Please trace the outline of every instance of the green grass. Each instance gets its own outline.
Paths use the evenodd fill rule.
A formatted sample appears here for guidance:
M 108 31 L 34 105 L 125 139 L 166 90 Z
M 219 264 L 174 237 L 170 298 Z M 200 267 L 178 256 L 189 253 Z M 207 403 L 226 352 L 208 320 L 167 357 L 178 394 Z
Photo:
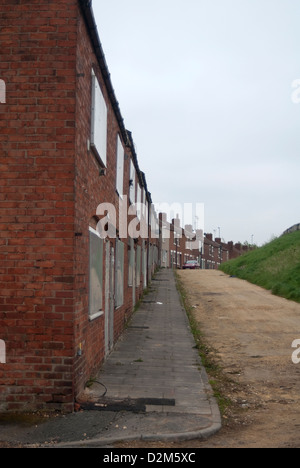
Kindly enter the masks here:
M 248 253 L 238 258 L 221 265 L 220 269 L 227 274 L 232 275 L 258 285 L 266 289 L 271 290 L 273 294 L 280 296 L 293 301 L 300 302 L 300 230 L 276 239 L 262 247 Z

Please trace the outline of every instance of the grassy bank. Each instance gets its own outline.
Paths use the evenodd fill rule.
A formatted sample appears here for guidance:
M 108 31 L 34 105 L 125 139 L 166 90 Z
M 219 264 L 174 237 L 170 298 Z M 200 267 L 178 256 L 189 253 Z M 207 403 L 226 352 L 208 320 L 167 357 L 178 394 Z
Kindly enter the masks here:
M 236 259 L 221 265 L 220 269 L 227 274 L 232 275 L 258 285 L 272 291 L 273 294 L 298 302 L 300 302 L 300 230 L 274 240 L 262 247 L 246 254 Z

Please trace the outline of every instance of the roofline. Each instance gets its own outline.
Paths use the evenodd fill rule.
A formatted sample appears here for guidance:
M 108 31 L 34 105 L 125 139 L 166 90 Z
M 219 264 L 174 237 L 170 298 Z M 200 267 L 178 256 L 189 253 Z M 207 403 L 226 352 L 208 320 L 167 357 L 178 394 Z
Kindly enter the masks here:
M 108 94 L 110 100 L 118 122 L 123 140 L 126 146 L 130 147 L 135 167 L 137 171 L 140 185 L 145 187 L 148 202 L 152 205 L 152 199 L 151 194 L 148 190 L 146 181 L 145 174 L 140 171 L 138 161 L 132 136 L 132 133 L 126 130 L 118 101 L 112 84 L 111 77 L 101 42 L 98 32 L 97 26 L 92 7 L 92 0 L 78 0 L 80 5 L 91 40 L 99 65 L 105 84 Z
M 145 173 L 140 170 L 138 160 L 132 135 L 131 131 L 127 130 L 128 142 L 128 146 L 130 147 L 132 155 L 133 162 L 137 173 L 140 185 L 144 187 L 145 188 L 147 200 L 149 204 L 152 204 L 152 199 L 151 194 L 148 190 L 148 188 Z
M 124 124 L 124 120 L 121 114 L 119 103 L 116 97 L 114 89 L 112 84 L 111 77 L 106 60 L 102 45 L 100 40 L 94 15 L 92 7 L 92 0 L 78 0 L 84 17 L 88 32 L 90 36 L 91 40 L 99 65 L 105 84 L 108 94 L 110 100 L 118 122 L 124 143 L 127 145 L 128 143 L 128 137 L 126 129 Z

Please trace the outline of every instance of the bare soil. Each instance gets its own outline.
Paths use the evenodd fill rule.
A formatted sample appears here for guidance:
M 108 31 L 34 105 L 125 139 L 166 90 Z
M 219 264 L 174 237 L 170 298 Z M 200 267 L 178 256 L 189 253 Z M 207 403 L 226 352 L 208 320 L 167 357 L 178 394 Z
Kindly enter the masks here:
M 192 313 L 202 333 L 202 340 L 205 344 L 209 356 L 219 367 L 218 376 L 210 376 L 216 383 L 221 401 L 227 402 L 223 412 L 223 429 L 217 434 L 204 442 L 199 440 L 172 444 L 148 444 L 147 447 L 178 447 L 199 448 L 203 447 L 270 448 L 300 448 L 300 366 L 292 363 L 292 342 L 296 339 L 300 339 L 300 304 L 274 296 L 269 292 L 245 281 L 230 277 L 219 271 L 179 271 L 179 277 L 185 288 Z M 131 447 L 145 446 L 145 443 L 130 443 Z

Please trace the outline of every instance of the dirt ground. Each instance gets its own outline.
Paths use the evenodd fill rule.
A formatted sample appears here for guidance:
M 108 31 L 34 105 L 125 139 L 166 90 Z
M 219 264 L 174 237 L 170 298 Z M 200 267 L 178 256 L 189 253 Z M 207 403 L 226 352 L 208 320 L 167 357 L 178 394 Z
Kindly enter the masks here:
M 233 404 L 228 410 L 227 422 L 225 411 L 224 429 L 209 442 L 209 446 L 250 447 L 300 447 L 300 366 L 292 363 L 292 342 L 296 339 L 300 339 L 300 304 L 282 299 L 261 288 L 236 278 L 232 278 L 218 271 L 181 271 L 179 275 L 188 294 L 190 304 L 208 347 L 216 351 L 215 357 L 223 372 L 230 382 L 222 389 Z
M 232 278 L 219 271 L 179 271 L 180 279 L 183 283 L 194 315 L 203 335 L 203 340 L 210 351 L 210 355 L 217 363 L 221 369 L 219 385 L 222 396 L 230 400 L 230 404 L 224 411 L 223 428 L 219 433 L 206 441 L 194 441 L 167 445 L 169 447 L 212 448 L 259 448 L 300 448 L 300 366 L 292 363 L 292 342 L 296 339 L 300 339 L 300 304 L 273 296 L 270 292 L 236 278 Z M 151 447 L 166 447 L 166 444 L 156 444 Z

